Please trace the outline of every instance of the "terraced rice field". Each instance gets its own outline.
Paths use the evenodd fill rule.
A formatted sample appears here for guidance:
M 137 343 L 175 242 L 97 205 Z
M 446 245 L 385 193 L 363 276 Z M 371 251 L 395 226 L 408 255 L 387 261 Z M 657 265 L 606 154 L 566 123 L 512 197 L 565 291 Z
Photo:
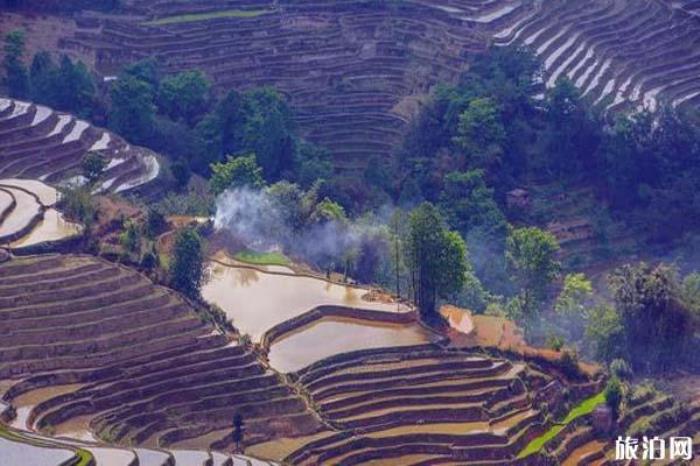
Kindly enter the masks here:
M 58 194 L 55 189 L 41 182 L 33 180 L 7 179 L 0 179 L 0 234 L 0 245 L 6 245 L 13 249 L 35 245 L 48 242 L 53 242 L 76 236 L 81 233 L 81 226 L 65 220 L 62 215 L 54 207 L 58 199 Z
M 407 464 L 411 462 L 507 463 L 533 438 L 547 429 L 541 424 L 543 405 L 559 402 L 556 394 L 571 383 L 525 363 L 430 343 L 435 336 L 415 323 L 401 325 L 323 317 L 296 327 L 271 341 L 270 368 L 260 353 L 238 345 L 204 321 L 197 311 L 174 292 L 156 285 L 132 270 L 86 255 L 43 255 L 14 258 L 0 265 L 0 389 L 3 403 L 15 406 L 17 415 L 11 426 L 23 432 L 22 448 L 48 446 L 71 452 L 86 450 L 102 464 L 159 464 L 172 460 L 178 465 L 203 464 L 211 459 L 256 464 L 255 459 L 233 456 L 232 419 L 237 412 L 245 415 L 245 451 L 270 461 L 298 464 Z M 585 381 L 577 390 L 587 393 L 596 386 Z
M 52 449 L 71 459 L 82 451 L 106 465 L 151 464 L 204 464 L 213 459 L 222 464 L 257 464 L 253 457 L 233 456 L 232 419 L 237 412 L 245 415 L 245 452 L 270 461 L 297 464 L 511 464 L 535 439 L 554 431 L 533 455 L 547 450 L 564 464 L 577 464 L 581 457 L 603 462 L 610 454 L 611 444 L 598 437 L 587 423 L 588 410 L 561 429 L 545 423 L 544 415 L 562 404 L 564 395 L 579 401 L 600 392 L 600 381 L 571 381 L 537 362 L 449 346 L 414 323 L 400 325 L 324 316 L 294 327 L 271 341 L 268 366 L 261 353 L 238 345 L 205 322 L 192 306 L 170 290 L 159 287 L 134 271 L 86 255 L 46 255 L 12 259 L 0 265 L 0 387 L 3 402 L 16 408 L 8 450 L 36 458 L 38 466 L 48 465 L 41 456 Z M 651 393 L 634 400 L 621 423 L 630 433 L 646 422 L 653 426 L 676 408 L 671 398 Z M 700 404 L 658 427 L 667 436 L 678 434 L 694 436 L 700 431 Z
M 73 434 L 80 440 L 86 441 L 85 433 L 108 438 L 114 443 L 164 447 L 218 430 L 222 432 L 216 440 L 228 446 L 233 415 L 240 410 L 246 414 L 247 438 L 253 443 L 284 434 L 313 432 L 320 424 L 303 402 L 275 373 L 264 367 L 253 353 L 235 344 L 204 321 L 191 306 L 170 290 L 157 286 L 133 271 L 92 257 L 72 255 L 46 255 L 12 260 L 0 266 L 0 360 L 0 378 L 4 402 L 18 405 L 20 427 Z M 207 454 L 208 444 L 201 444 L 197 447 Z
M 526 365 L 459 351 L 448 351 L 432 344 L 407 348 L 371 350 L 336 356 L 301 370 L 294 375 L 296 381 L 304 386 L 324 419 L 343 432 L 310 441 L 287 456 L 286 460 L 294 464 L 375 464 L 436 464 L 453 461 L 462 464 L 481 461 L 496 464 L 511 459 L 513 453 L 522 442 L 536 431 L 540 414 L 533 409 L 528 393 L 553 382 L 530 374 Z
M 696 78 L 700 63 L 696 44 L 700 34 L 700 27 L 692 2 L 632 0 L 598 0 L 587 2 L 569 2 L 560 0 L 543 3 L 540 9 L 510 28 L 496 35 L 496 42 L 500 44 L 517 43 L 529 46 L 541 59 L 544 65 L 546 86 L 553 86 L 559 77 L 568 77 L 593 102 L 611 110 L 645 107 L 655 110 L 662 103 L 674 106 L 696 106 L 700 101 L 700 81 Z
M 239 330 L 250 335 L 253 341 L 259 342 L 270 329 L 311 311 L 320 306 L 339 306 L 393 313 L 410 312 L 410 309 L 402 305 L 366 301 L 362 297 L 368 290 L 332 283 L 313 277 L 296 275 L 293 270 L 283 266 L 267 266 L 264 271 L 259 268 L 230 265 L 214 261 L 209 264 L 208 280 L 201 291 L 204 299 L 222 308 Z
M 2 458 L 4 466 L 25 466 L 29 463 L 37 466 L 50 464 L 55 465 L 62 464 L 76 457 L 70 449 L 55 448 L 44 446 L 32 445 L 0 436 L 0 450 L 3 453 Z
M 286 334 L 272 343 L 268 355 L 271 366 L 282 372 L 291 372 L 299 370 L 315 362 L 337 354 L 371 348 L 410 346 L 428 343 L 437 337 L 416 323 L 402 324 L 375 322 L 358 319 L 324 317 Z
M 652 436 L 656 435 L 667 440 L 672 436 L 697 438 L 700 428 L 700 406 L 695 399 L 680 415 L 672 413 L 678 409 L 679 404 L 667 396 L 656 393 L 650 393 L 649 395 L 632 402 L 619 422 L 622 429 L 629 435 L 636 436 L 641 434 L 635 427 L 647 423 L 651 427 L 642 434 Z M 615 444 L 609 439 L 597 434 L 591 426 L 583 423 L 574 428 L 562 431 L 549 446 L 548 450 L 563 465 L 594 464 L 613 464 Z M 694 459 L 700 451 L 695 443 Z M 664 422 L 658 423 L 654 421 L 665 418 Z
M 173 71 L 197 68 L 205 70 L 219 89 L 273 85 L 289 96 L 302 132 L 313 142 L 331 148 L 337 168 L 358 171 L 375 158 L 388 156 L 401 140 L 403 132 L 432 87 L 439 82 L 455 82 L 468 65 L 469 57 L 493 44 L 519 44 L 531 47 L 545 65 L 544 85 L 552 86 L 559 77 L 568 76 L 591 101 L 612 111 L 643 106 L 657 108 L 661 102 L 676 106 L 696 106 L 700 100 L 699 60 L 696 44 L 700 35 L 696 5 L 691 1 L 659 0 L 526 1 L 522 0 L 409 0 L 393 2 L 281 0 L 276 2 L 251 0 L 236 3 L 234 11 L 229 4 L 209 4 L 193 1 L 172 3 L 150 0 L 131 6 L 132 16 L 99 16 L 86 13 L 78 17 L 59 42 L 59 49 L 80 56 L 104 75 L 114 75 L 123 64 L 154 55 Z
M 110 132 L 95 127 L 71 115 L 54 111 L 44 106 L 15 100 L 0 98 L 0 178 L 22 178 L 40 180 L 52 184 L 79 184 L 85 181 L 80 174 L 80 161 L 88 151 L 100 153 L 107 161 L 107 167 L 96 187 L 96 191 L 122 192 L 144 185 L 157 177 L 160 169 L 156 155 L 145 149 L 132 146 Z M 3 202 L 0 198 L 0 208 Z

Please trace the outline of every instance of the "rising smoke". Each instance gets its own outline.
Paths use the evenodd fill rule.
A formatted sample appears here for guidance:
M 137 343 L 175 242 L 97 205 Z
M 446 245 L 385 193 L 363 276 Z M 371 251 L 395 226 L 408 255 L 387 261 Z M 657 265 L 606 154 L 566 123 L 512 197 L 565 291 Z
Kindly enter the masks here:
M 313 206 L 286 205 L 267 190 L 254 190 L 247 187 L 226 191 L 217 198 L 214 227 L 218 230 L 226 230 L 249 247 L 261 251 L 279 249 L 323 267 L 339 266 L 352 255 L 362 254 L 368 247 L 377 248 L 385 246 L 386 228 L 382 216 L 375 216 L 357 221 L 313 218 Z M 373 251 L 374 254 L 380 254 L 384 251 Z

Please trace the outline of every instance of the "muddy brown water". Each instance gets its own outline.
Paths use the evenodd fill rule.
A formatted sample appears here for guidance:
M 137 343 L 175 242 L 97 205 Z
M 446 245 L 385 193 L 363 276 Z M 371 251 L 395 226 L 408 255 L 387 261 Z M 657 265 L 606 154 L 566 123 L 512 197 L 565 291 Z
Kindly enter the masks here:
M 90 428 L 90 422 L 93 416 L 88 415 L 71 417 L 69 420 L 54 427 L 53 436 L 86 442 L 98 442 L 98 440 L 95 436 Z
M 9 245 L 14 248 L 24 247 L 50 241 L 55 241 L 70 237 L 79 234 L 81 230 L 79 225 L 65 220 L 62 214 L 54 209 L 49 209 L 45 211 L 43 220 L 27 235 Z
M 4 466 L 55 466 L 71 459 L 75 454 L 71 451 L 66 449 L 56 448 L 41 447 L 7 439 L 0 436 L 0 463 Z
M 431 334 L 421 326 L 414 323 L 408 324 L 379 323 L 364 320 L 333 317 L 329 316 L 320 319 L 287 334 L 272 343 L 268 355 L 271 367 L 283 372 L 292 372 L 297 371 L 317 361 L 340 353 L 373 348 L 420 345 L 431 341 Z
M 269 273 L 250 268 L 223 265 L 212 261 L 208 266 L 209 279 L 202 289 L 202 295 L 208 302 L 218 305 L 227 315 L 241 332 L 249 334 L 254 342 L 259 342 L 264 333 L 271 328 L 321 305 L 336 305 L 391 312 L 406 312 L 406 307 L 400 308 L 393 304 L 366 301 L 361 298 L 368 290 L 337 284 L 330 283 L 320 279 L 303 276 L 293 276 L 291 269 L 284 267 L 271 267 L 267 270 L 279 273 Z

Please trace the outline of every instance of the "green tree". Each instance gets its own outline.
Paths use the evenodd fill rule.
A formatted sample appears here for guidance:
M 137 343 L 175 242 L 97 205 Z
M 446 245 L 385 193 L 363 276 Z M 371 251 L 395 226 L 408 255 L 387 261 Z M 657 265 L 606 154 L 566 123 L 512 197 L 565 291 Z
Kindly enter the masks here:
M 175 181 L 177 189 L 182 189 L 186 188 L 188 184 L 192 174 L 190 167 L 186 162 L 181 159 L 178 159 L 170 165 L 170 170 Z
M 585 317 L 587 303 L 593 295 L 593 289 L 590 280 L 582 273 L 572 273 L 566 275 L 564 279 L 564 284 L 555 304 L 555 310 L 560 314 L 580 318 Z
M 26 98 L 29 94 L 29 83 L 27 70 L 23 62 L 23 58 L 25 50 L 25 34 L 23 30 L 16 30 L 9 32 L 5 35 L 3 68 L 5 76 L 4 83 L 8 90 L 10 96 L 16 98 Z
M 402 297 L 401 284 L 401 279 L 404 274 L 406 264 L 403 258 L 404 245 L 407 234 L 406 227 L 407 223 L 407 219 L 404 211 L 400 209 L 396 209 L 392 214 L 389 220 L 389 225 L 391 248 L 391 254 L 390 258 L 395 286 L 396 297 Z
M 619 417 L 622 399 L 623 399 L 623 393 L 622 384 L 617 377 L 613 376 L 608 382 L 605 389 L 605 400 L 606 404 L 610 409 L 612 413 L 613 419 L 617 420 Z
M 170 267 L 170 278 L 172 286 L 187 296 L 195 299 L 199 297 L 203 279 L 204 271 L 203 267 L 204 261 L 204 253 L 203 242 L 197 231 L 191 228 L 186 228 L 177 232 L 174 245 L 173 258 Z
M 159 211 L 153 208 L 149 208 L 146 213 L 145 232 L 148 237 L 152 239 L 156 238 L 160 233 L 164 232 L 167 226 L 167 222 L 164 215 Z
M 140 248 L 141 241 L 139 229 L 137 224 L 131 220 L 126 221 L 124 227 L 124 231 L 119 235 L 120 243 L 125 250 L 130 253 L 134 253 L 139 252 Z
M 344 222 L 348 219 L 342 206 L 335 202 L 325 197 L 323 200 L 317 203 L 309 219 L 309 223 L 323 223 L 333 221 L 340 222 Z
M 293 136 L 294 127 L 291 110 L 278 92 L 270 88 L 260 88 L 246 94 L 243 111 L 245 119 L 243 130 L 243 138 L 244 150 L 255 153 L 258 162 L 262 169 L 266 179 L 272 181 L 279 179 L 283 172 L 293 169 L 295 160 L 295 142 Z
M 582 101 L 579 91 L 571 81 L 565 78 L 559 78 L 554 87 L 548 90 L 545 103 L 548 126 L 545 136 L 547 147 L 547 168 L 557 174 L 575 175 L 583 167 L 583 163 L 590 159 L 590 154 L 594 152 L 598 142 L 598 135 L 593 128 L 593 121 L 590 120 Z
M 122 74 L 130 76 L 146 83 L 154 90 L 158 89 L 161 79 L 161 71 L 158 62 L 153 58 L 147 58 L 131 64 L 127 66 L 123 69 Z
M 299 231 L 304 225 L 306 221 L 306 214 L 303 207 L 303 199 L 304 193 L 296 184 L 285 181 L 280 181 L 267 188 L 266 192 L 272 200 L 277 210 L 283 217 L 284 224 L 290 227 L 294 231 Z
M 586 330 L 586 336 L 589 342 L 591 342 L 596 359 L 604 361 L 612 361 L 613 359 L 626 357 L 626 351 L 624 345 L 624 333 L 623 322 L 614 307 L 607 305 L 600 305 L 593 308 L 589 315 Z
M 192 163 L 192 169 L 204 175 L 208 174 L 211 163 L 223 161 L 226 154 L 237 154 L 243 151 L 243 138 L 245 119 L 243 108 L 243 98 L 235 91 L 230 91 L 222 100 L 218 102 L 213 111 L 204 116 L 195 127 L 195 133 L 199 141 L 200 149 Z
M 585 325 L 589 315 L 588 306 L 591 302 L 593 291 L 592 285 L 584 273 L 572 273 L 566 275 L 564 279 L 564 284 L 555 302 L 555 310 L 559 316 L 563 319 L 565 326 L 570 332 L 572 337 L 577 340 L 584 336 L 585 329 Z
M 486 236 L 493 239 L 506 237 L 507 223 L 504 215 L 493 198 L 494 191 L 486 186 L 483 170 L 472 170 L 467 172 L 451 172 L 444 177 L 444 186 L 440 199 L 440 207 L 445 214 L 450 225 L 465 235 L 473 229 L 477 229 Z
M 411 212 L 409 220 L 409 230 L 405 252 L 411 275 L 412 287 L 414 291 L 414 301 L 425 317 L 431 318 L 435 315 L 437 299 L 446 297 L 460 291 L 464 283 L 465 275 L 467 271 L 467 257 L 466 246 L 458 233 L 448 230 L 444 221 L 435 206 L 429 203 L 423 203 Z
M 107 165 L 106 159 L 96 152 L 87 152 L 81 161 L 81 170 L 82 174 L 87 180 L 89 184 L 94 184 L 100 177 L 103 173 Z
M 687 344 L 692 334 L 691 317 L 689 309 L 683 301 L 676 271 L 672 268 L 662 264 L 655 266 L 641 263 L 637 265 L 625 265 L 615 270 L 610 277 L 610 284 L 616 308 L 620 315 L 624 330 L 624 342 L 633 370 L 638 373 L 645 373 L 668 370 L 683 363 Z
M 109 118 L 110 127 L 115 131 L 135 143 L 146 144 L 152 136 L 154 128 L 155 106 L 153 102 L 154 96 L 151 86 L 146 82 L 127 74 L 123 74 L 113 83 L 110 93 L 112 103 Z
M 628 363 L 623 359 L 618 358 L 611 361 L 609 365 L 609 369 L 611 374 L 621 380 L 630 380 L 633 374 L 632 370 Z
M 333 168 L 329 151 L 313 144 L 306 142 L 296 143 L 294 177 L 302 187 L 307 188 L 317 180 L 327 180 L 331 178 L 333 174 Z
M 240 156 L 235 158 L 231 157 L 224 163 L 215 163 L 211 165 L 212 176 L 209 182 L 210 190 L 217 195 L 230 188 L 236 188 L 247 187 L 257 189 L 263 187 L 264 183 L 262 176 L 262 170 L 258 165 L 254 154 L 244 156 Z
M 70 111 L 84 117 L 90 116 L 92 112 L 95 95 L 95 88 L 91 77 L 85 65 L 81 62 L 74 64 L 68 57 L 64 55 L 61 60 L 57 73 L 58 82 L 54 82 L 52 95 L 54 96 L 56 108 L 63 110 Z
M 78 221 L 84 225 L 86 231 L 89 232 L 95 220 L 97 210 L 94 203 L 94 199 L 88 186 L 77 186 L 61 189 L 61 195 L 59 201 L 59 209 L 66 214 L 68 218 Z
M 546 289 L 556 277 L 560 269 L 560 264 L 556 257 L 559 247 L 557 240 L 552 234 L 535 227 L 527 227 L 513 230 L 507 240 L 506 257 L 513 274 L 513 278 L 520 288 L 520 299 L 521 311 L 524 317 L 530 317 L 535 313 L 538 305 L 545 296 Z
M 476 98 L 471 100 L 467 108 L 459 117 L 458 134 L 454 141 L 465 151 L 468 158 L 469 165 L 478 168 L 488 168 L 500 165 L 506 135 L 499 111 L 494 101 L 488 98 Z
M 695 272 L 686 276 L 683 281 L 681 291 L 683 300 L 691 311 L 696 322 L 696 324 L 700 324 L 700 273 Z
M 30 69 L 31 95 L 33 101 L 54 107 L 56 107 L 56 87 L 59 82 L 58 70 L 53 62 L 50 53 L 43 51 L 36 54 L 33 59 Z
M 211 84 L 204 74 L 199 70 L 181 72 L 163 79 L 160 85 L 157 101 L 160 111 L 174 120 L 181 120 L 192 126 L 206 110 L 210 99 Z

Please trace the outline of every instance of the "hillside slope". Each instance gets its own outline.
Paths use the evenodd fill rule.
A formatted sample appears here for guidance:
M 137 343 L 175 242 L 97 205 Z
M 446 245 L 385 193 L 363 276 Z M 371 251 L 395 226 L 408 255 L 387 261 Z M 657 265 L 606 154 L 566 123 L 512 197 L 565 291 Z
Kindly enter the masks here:
M 304 2 L 298 0 L 229 2 L 171 2 L 151 1 L 126 3 L 128 15 L 80 14 L 70 21 L 6 14 L 0 18 L 4 28 L 23 27 L 28 30 L 30 48 L 42 45 L 80 58 L 106 76 L 115 73 L 123 64 L 156 55 L 172 71 L 195 68 L 204 69 L 220 89 L 273 85 L 289 95 L 303 133 L 312 141 L 332 149 L 338 168 L 360 169 L 374 157 L 388 156 L 401 140 L 402 132 L 434 84 L 454 82 L 468 67 L 469 57 L 493 44 L 520 44 L 532 47 L 545 64 L 545 85 L 552 85 L 558 77 L 569 76 L 592 101 L 614 110 L 644 105 L 655 108 L 661 99 L 676 106 L 696 104 L 700 100 L 699 59 L 700 21 L 693 3 L 664 0 L 593 0 L 588 2 L 496 0 L 373 2 L 356 0 Z

